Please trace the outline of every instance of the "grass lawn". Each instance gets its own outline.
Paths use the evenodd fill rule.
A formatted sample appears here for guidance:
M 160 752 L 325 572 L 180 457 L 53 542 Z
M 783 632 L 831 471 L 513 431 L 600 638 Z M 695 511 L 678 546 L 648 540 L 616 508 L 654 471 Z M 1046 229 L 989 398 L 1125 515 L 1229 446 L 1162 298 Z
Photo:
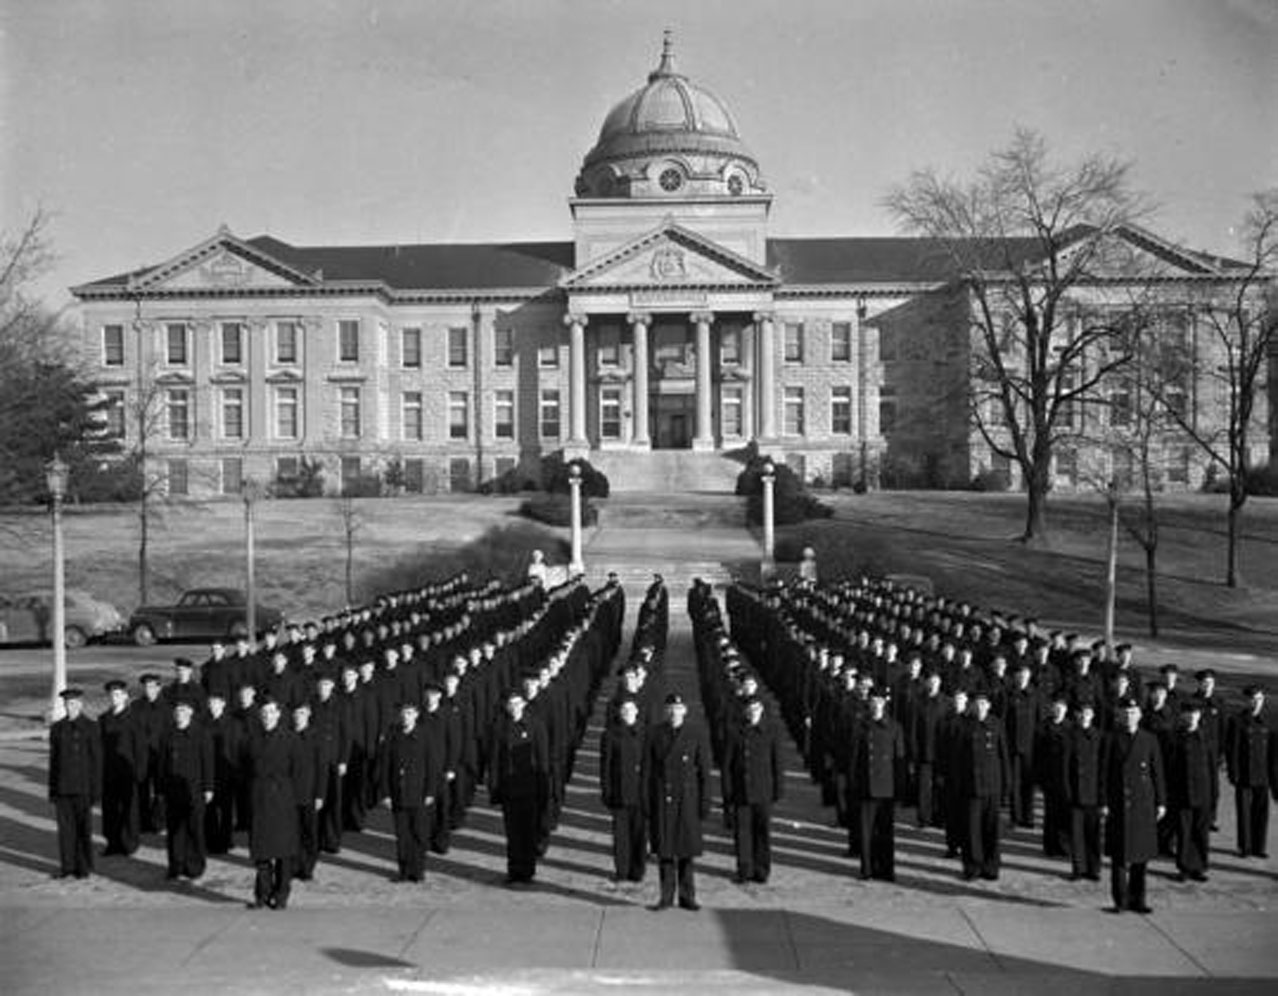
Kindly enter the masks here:
M 1023 528 L 1025 501 L 1022 495 L 924 492 L 881 492 L 863 496 L 835 495 L 836 518 L 778 529 L 779 552 L 814 546 L 823 577 L 862 571 L 915 573 L 930 576 L 938 592 L 982 606 L 1075 624 L 1090 633 L 1101 630 L 1108 528 L 1104 500 L 1090 495 L 1052 496 L 1049 507 L 1050 544 L 1031 548 L 1015 540 Z M 1194 644 L 1225 643 L 1254 652 L 1278 655 L 1278 500 L 1253 498 L 1244 509 L 1240 571 L 1244 585 L 1232 591 L 1223 584 L 1225 561 L 1225 496 L 1179 495 L 1160 499 L 1159 596 L 1163 636 Z M 1118 629 L 1129 634 L 1147 633 L 1144 551 L 1120 528 Z

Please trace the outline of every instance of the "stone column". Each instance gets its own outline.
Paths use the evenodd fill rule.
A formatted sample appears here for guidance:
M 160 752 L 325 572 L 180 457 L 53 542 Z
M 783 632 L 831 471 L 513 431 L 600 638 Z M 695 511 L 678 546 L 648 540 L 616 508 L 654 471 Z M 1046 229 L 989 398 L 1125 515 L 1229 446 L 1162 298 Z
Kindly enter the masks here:
M 651 321 L 651 314 L 636 312 L 627 316 L 633 330 L 633 350 L 632 411 L 633 423 L 632 442 L 636 447 L 651 448 L 649 429 L 649 359 L 648 332 Z
M 711 450 L 715 447 L 712 427 L 711 328 L 715 316 L 710 312 L 694 312 L 690 317 L 696 326 L 696 429 L 692 444 L 693 450 Z
M 775 420 L 776 403 L 775 392 L 775 316 L 769 312 L 761 312 L 754 315 L 754 320 L 759 326 L 759 364 L 756 379 L 758 388 L 757 435 L 758 439 L 772 439 L 776 437 Z
M 742 390 L 742 435 L 747 440 L 755 438 L 757 431 L 757 421 L 756 417 L 757 403 L 756 395 L 758 388 L 757 338 L 753 325 L 747 325 L 742 331 L 742 356 L 745 362 L 749 377 Z
M 570 435 L 568 446 L 579 450 L 587 448 L 586 427 L 586 363 L 584 333 L 588 318 L 585 314 L 569 313 L 564 316 L 564 322 L 570 329 Z

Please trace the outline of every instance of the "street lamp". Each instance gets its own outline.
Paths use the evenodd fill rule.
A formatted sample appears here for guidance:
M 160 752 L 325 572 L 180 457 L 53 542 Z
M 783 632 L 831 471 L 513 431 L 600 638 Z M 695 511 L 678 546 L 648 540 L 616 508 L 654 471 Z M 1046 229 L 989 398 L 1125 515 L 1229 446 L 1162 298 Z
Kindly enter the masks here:
M 249 478 L 244 481 L 241 490 L 245 508 L 246 601 L 246 625 L 250 642 L 256 643 L 256 595 L 255 572 L 255 504 L 263 495 L 263 488 L 256 479 Z
M 763 554 L 760 572 L 762 581 L 769 581 L 775 570 L 774 550 L 775 544 L 774 522 L 775 518 L 774 501 L 775 466 L 770 458 L 766 458 L 762 467 L 763 535 Z
M 60 694 L 66 686 L 65 603 L 65 587 L 64 554 L 62 530 L 62 504 L 66 494 L 69 468 L 56 452 L 53 458 L 46 466 L 46 481 L 51 500 L 54 569 L 53 616 L 51 635 L 54 663 L 54 672 L 51 705 L 51 717 L 56 720 L 61 718 L 64 711 Z
M 569 567 L 569 576 L 576 577 L 584 574 L 584 565 L 582 549 L 581 471 L 578 463 L 574 462 L 569 465 L 568 472 L 571 501 L 571 559 Z

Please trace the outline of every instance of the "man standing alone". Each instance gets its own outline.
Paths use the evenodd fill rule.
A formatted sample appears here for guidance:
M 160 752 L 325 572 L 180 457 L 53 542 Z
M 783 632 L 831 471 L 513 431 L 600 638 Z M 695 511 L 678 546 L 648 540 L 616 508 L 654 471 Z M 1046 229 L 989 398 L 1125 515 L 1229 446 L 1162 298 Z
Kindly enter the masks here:
M 703 732 L 686 723 L 687 707 L 680 693 L 672 692 L 665 697 L 665 721 L 657 726 L 649 740 L 647 756 L 650 837 L 652 850 L 659 862 L 660 898 L 653 908 L 659 910 L 670 908 L 674 904 L 677 880 L 679 906 L 694 912 L 700 908 L 696 899 L 693 860 L 703 851 L 701 823 L 709 816 L 710 800 L 708 785 L 710 762 L 709 745 Z

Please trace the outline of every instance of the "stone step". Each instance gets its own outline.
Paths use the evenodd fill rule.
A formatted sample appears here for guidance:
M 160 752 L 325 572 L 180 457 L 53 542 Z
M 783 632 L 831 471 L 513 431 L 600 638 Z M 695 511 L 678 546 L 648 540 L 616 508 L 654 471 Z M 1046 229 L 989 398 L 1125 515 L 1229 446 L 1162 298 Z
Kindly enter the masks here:
M 590 455 L 591 464 L 608 476 L 612 493 L 663 493 L 698 492 L 732 495 L 736 480 L 743 467 L 743 463 L 718 453 L 694 452 L 690 450 L 658 450 L 649 452 L 623 452 L 593 451 Z

